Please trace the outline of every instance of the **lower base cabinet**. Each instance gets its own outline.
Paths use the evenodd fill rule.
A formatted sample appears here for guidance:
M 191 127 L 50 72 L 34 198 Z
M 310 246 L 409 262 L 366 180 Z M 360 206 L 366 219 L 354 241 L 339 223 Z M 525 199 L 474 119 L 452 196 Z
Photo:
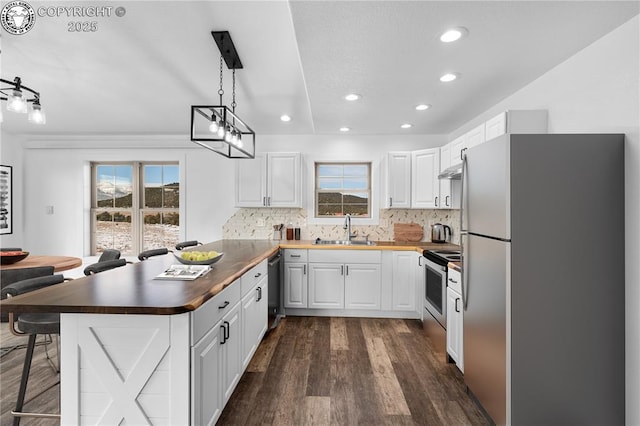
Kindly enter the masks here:
M 356 309 L 381 310 L 381 266 L 378 264 L 349 264 L 345 266 L 346 271 L 344 287 L 345 309 Z
M 245 286 L 244 293 L 241 298 L 241 282 L 236 282 L 226 288 L 196 311 L 199 315 L 194 315 L 192 323 L 193 339 L 201 336 L 191 348 L 191 425 L 214 425 L 232 394 L 267 329 L 268 301 L 268 276 L 264 272 L 256 274 L 256 270 L 266 270 L 266 264 L 258 267 L 250 272 L 251 278 L 245 281 L 251 282 L 254 278 L 257 283 Z M 202 323 L 215 324 L 202 334 Z
M 458 291 L 460 288 L 460 273 L 449 268 L 449 286 L 447 287 L 446 316 L 446 350 L 450 359 L 454 361 L 460 370 L 464 373 L 463 334 L 463 310 L 461 293 Z

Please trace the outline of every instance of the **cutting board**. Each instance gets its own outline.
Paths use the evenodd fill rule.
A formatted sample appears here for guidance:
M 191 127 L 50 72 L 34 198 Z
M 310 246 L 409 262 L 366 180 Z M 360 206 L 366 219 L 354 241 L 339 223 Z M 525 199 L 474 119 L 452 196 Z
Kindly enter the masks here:
M 394 241 L 400 241 L 417 242 L 422 240 L 423 236 L 423 230 L 422 226 L 416 223 L 394 223 Z

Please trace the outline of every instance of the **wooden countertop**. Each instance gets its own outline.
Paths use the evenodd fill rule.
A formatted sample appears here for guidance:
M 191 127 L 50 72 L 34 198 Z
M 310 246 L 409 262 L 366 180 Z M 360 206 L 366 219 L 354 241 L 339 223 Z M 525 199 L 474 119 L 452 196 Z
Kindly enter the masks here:
M 28 268 L 46 266 L 53 266 L 55 272 L 59 272 L 72 269 L 82 265 L 82 259 L 76 257 L 60 256 L 46 256 L 30 255 L 25 259 L 15 263 L 0 266 L 0 269 L 5 270 Z
M 215 251 L 224 252 L 224 256 L 207 275 L 192 281 L 153 279 L 169 266 L 178 263 L 171 253 L 87 277 L 77 279 L 2 301 L 0 307 L 3 312 L 44 312 L 168 315 L 192 311 L 217 294 L 263 260 L 276 253 L 279 247 L 284 248 L 383 250 L 418 250 L 438 248 L 446 249 L 459 247 L 451 244 L 438 244 L 427 242 L 379 242 L 374 246 L 317 246 L 311 241 L 221 240 L 198 247 L 198 251 Z
M 444 250 L 459 249 L 458 245 L 447 243 L 434 243 L 425 241 L 415 242 L 391 241 L 375 241 L 376 245 L 371 246 L 359 245 L 317 245 L 311 240 L 280 240 L 279 244 L 281 248 L 303 249 L 340 250 L 383 250 L 406 251 L 416 251 L 421 252 L 428 249 L 440 249 Z
M 153 279 L 169 266 L 178 262 L 172 254 L 152 257 L 145 261 L 129 265 L 67 282 L 2 301 L 0 305 L 3 312 L 40 312 L 134 314 L 178 314 L 196 309 L 250 269 L 279 250 L 277 242 L 265 240 L 223 240 L 197 247 L 198 251 L 212 251 L 225 252 L 223 257 L 207 275 L 193 281 L 169 280 L 159 280 Z

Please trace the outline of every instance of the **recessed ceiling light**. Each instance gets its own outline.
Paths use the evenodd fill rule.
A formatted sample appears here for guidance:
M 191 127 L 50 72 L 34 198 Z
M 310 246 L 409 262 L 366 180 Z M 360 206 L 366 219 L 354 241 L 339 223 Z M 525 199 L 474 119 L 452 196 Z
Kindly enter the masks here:
M 442 34 L 441 33 L 440 40 L 443 42 L 447 43 L 456 41 L 468 34 L 468 30 L 463 27 L 458 27 L 449 29 Z
M 440 77 L 440 81 L 443 82 L 450 82 L 455 80 L 461 76 L 457 73 L 447 73 Z
M 416 106 L 415 109 L 419 111 L 423 111 L 429 109 L 430 107 L 430 105 L 428 104 L 420 104 Z
M 349 132 L 351 129 L 348 127 L 341 127 L 339 130 L 342 132 Z
M 360 95 L 353 93 L 346 95 L 345 98 L 348 101 L 355 101 L 360 99 L 361 97 Z
M 288 115 L 285 114 L 280 117 L 280 120 L 284 122 L 288 122 L 291 121 L 291 117 Z
M 412 127 L 412 124 L 408 123 L 405 123 L 400 126 L 400 127 L 404 129 L 407 129 Z

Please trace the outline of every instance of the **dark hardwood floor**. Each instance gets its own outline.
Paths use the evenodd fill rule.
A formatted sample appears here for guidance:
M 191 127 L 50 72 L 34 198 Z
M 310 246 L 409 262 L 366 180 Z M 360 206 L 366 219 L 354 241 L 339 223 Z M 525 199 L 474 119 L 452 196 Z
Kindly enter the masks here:
M 3 350 L 0 354 L 0 425 L 12 425 L 13 417 L 10 412 L 14 409 L 19 387 L 26 349 L 27 337 L 15 336 L 9 332 L 8 323 L 0 323 L 0 346 Z M 32 397 L 48 387 L 56 383 L 60 376 L 53 371 L 46 359 L 44 347 L 42 346 L 43 336 L 38 336 L 25 400 L 29 401 Z M 59 413 L 59 385 L 50 389 L 37 398 L 25 405 L 23 411 L 54 413 Z M 60 424 L 57 419 L 49 419 L 23 418 L 19 424 L 27 426 L 37 426 L 41 425 L 50 426 Z M 55 361 L 55 350 L 53 345 L 49 345 L 49 352 Z
M 263 340 L 219 420 L 218 425 L 250 425 L 259 424 L 294 425 L 486 425 L 486 420 L 465 392 L 462 376 L 455 366 L 444 362 L 444 355 L 435 353 L 428 338 L 424 336 L 420 322 L 413 320 L 309 317 L 287 317 Z M 25 350 L 17 348 L 0 358 L 0 418 L 2 426 L 11 424 L 10 410 L 14 407 Z M 57 376 L 47 364 L 42 346 L 36 348 L 27 398 L 57 380 Z M 28 405 L 26 409 L 58 412 L 58 388 L 56 387 Z M 2 322 L 1 347 L 27 342 L 25 338 L 12 337 Z M 56 420 L 22 419 L 22 425 L 57 425 Z
M 222 425 L 274 424 L 279 425 L 358 425 L 486 425 L 487 421 L 465 392 L 462 375 L 455 366 L 444 362 L 444 355 L 435 353 L 428 338 L 423 334 L 421 322 L 413 320 L 306 317 L 287 317 L 262 342 L 218 422 Z

